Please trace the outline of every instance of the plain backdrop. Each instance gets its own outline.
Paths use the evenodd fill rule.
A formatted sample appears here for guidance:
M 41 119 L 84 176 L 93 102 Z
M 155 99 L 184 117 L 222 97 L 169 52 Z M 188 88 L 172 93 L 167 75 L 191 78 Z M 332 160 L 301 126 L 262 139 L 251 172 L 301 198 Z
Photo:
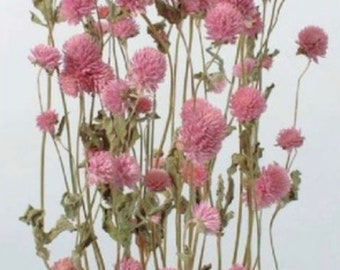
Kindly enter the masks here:
M 301 102 L 299 113 L 299 126 L 307 139 L 299 154 L 295 164 L 303 173 L 299 201 L 292 204 L 283 211 L 277 220 L 275 230 L 277 249 L 283 270 L 302 270 L 340 269 L 340 120 L 340 2 L 335 0 L 313 1 L 302 0 L 300 1 L 286 1 L 278 27 L 272 41 L 272 47 L 280 47 L 280 54 L 271 73 L 271 79 L 276 85 L 260 133 L 264 146 L 270 148 L 265 153 L 265 159 L 269 162 L 275 160 L 282 162 L 285 157 L 277 148 L 273 148 L 275 137 L 279 129 L 290 125 L 292 119 L 293 97 L 297 77 L 306 63 L 306 58 L 295 56 L 297 32 L 306 25 L 314 24 L 323 27 L 329 35 L 329 48 L 326 57 L 317 64 L 313 64 L 302 83 Z M 40 134 L 35 127 L 35 119 L 38 109 L 36 90 L 36 70 L 27 59 L 30 48 L 37 44 L 45 41 L 45 33 L 38 27 L 30 22 L 29 12 L 32 8 L 31 1 L 13 0 L 1 0 L 0 5 L 0 158 L 0 247 L 1 269 L 44 269 L 43 264 L 35 255 L 33 238 L 29 227 L 17 220 L 25 212 L 28 203 L 38 206 Z M 59 202 L 62 191 L 58 185 L 54 185 L 52 180 L 48 185 L 48 200 L 52 208 L 60 211 Z M 268 246 L 264 243 L 264 270 L 274 269 Z M 58 242 L 53 246 L 56 250 L 52 258 L 68 255 L 62 242 Z M 52 178 L 57 167 L 51 164 L 46 166 Z M 112 249 L 108 241 L 106 253 L 110 254 Z

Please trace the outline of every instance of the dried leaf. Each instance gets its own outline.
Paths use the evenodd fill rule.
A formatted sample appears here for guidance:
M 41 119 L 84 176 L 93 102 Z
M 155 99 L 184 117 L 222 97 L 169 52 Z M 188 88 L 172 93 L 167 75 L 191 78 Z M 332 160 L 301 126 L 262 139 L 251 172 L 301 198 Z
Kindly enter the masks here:
M 179 24 L 183 19 L 182 13 L 181 13 L 180 9 L 173 7 L 165 2 L 161 0 L 155 0 L 156 9 L 157 9 L 159 15 L 166 19 L 170 24 Z
M 82 198 L 81 195 L 77 194 L 73 194 L 66 192 L 63 196 L 61 202 L 61 204 L 64 208 L 65 213 L 67 217 L 68 218 L 72 220 L 78 215 L 80 207 L 81 207 Z
M 31 17 L 31 21 L 34 23 L 42 26 L 47 27 L 47 24 L 42 21 L 36 14 L 31 11 L 30 10 Z

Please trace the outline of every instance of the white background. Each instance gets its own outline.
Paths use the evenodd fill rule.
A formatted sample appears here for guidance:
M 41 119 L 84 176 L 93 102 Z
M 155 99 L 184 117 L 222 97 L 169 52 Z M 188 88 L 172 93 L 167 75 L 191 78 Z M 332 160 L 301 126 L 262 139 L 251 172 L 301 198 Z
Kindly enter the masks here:
M 267 161 L 277 160 L 281 162 L 285 158 L 279 150 L 273 147 L 275 137 L 279 128 L 289 126 L 292 120 L 293 96 L 297 77 L 306 62 L 304 57 L 297 57 L 295 40 L 300 29 L 306 25 L 313 24 L 319 25 L 325 29 L 329 35 L 329 47 L 326 58 L 319 61 L 319 65 L 313 63 L 302 84 L 299 125 L 307 139 L 296 161 L 296 166 L 303 172 L 300 200 L 287 207 L 278 218 L 275 229 L 277 249 L 283 270 L 302 270 L 340 269 L 340 134 L 340 37 L 340 4 L 339 0 L 309 1 L 287 1 L 271 47 L 279 47 L 281 52 L 271 73 L 276 87 L 265 115 L 261 133 L 264 146 L 271 147 L 265 153 Z M 0 204 L 0 235 L 1 243 L 0 247 L 1 269 L 44 269 L 40 260 L 35 257 L 34 244 L 29 227 L 17 220 L 29 203 L 38 206 L 40 133 L 35 129 L 35 117 L 38 112 L 38 105 L 35 85 L 36 69 L 26 60 L 31 47 L 38 43 L 44 42 L 45 35 L 39 27 L 29 22 L 29 11 L 32 7 L 30 1 L 2 0 L 0 4 L 0 118 Z M 58 205 L 61 192 L 57 185 L 50 183 L 48 197 L 53 209 L 61 210 Z M 274 269 L 268 248 L 265 244 L 264 251 L 264 270 Z M 57 243 L 54 257 L 67 255 L 61 243 Z M 55 169 L 52 164 L 47 166 L 52 173 Z

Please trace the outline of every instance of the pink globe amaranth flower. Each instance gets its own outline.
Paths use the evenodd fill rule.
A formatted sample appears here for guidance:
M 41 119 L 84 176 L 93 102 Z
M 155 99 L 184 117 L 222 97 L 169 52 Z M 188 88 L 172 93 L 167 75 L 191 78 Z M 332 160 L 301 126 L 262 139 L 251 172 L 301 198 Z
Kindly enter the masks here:
M 228 270 L 246 270 L 246 267 L 243 266 L 239 264 L 235 264 Z
M 125 258 L 120 262 L 119 269 L 120 270 L 141 270 L 143 269 L 141 264 L 137 261 L 132 258 Z
M 59 51 L 55 48 L 51 46 L 40 44 L 36 46 L 31 50 L 31 55 L 28 57 L 30 61 L 34 64 L 36 64 L 43 68 L 49 72 L 51 72 L 59 66 L 61 58 L 61 55 Z
M 132 58 L 130 63 L 129 72 L 129 77 L 135 87 L 139 90 L 147 90 L 156 91 L 158 84 L 164 80 L 166 69 L 166 60 L 164 56 L 161 52 L 156 49 L 150 47 L 146 47 L 137 51 Z
M 228 3 L 220 2 L 210 9 L 209 9 L 205 18 L 205 26 L 207 30 L 208 39 L 211 39 L 216 42 L 221 43 L 234 43 L 237 35 L 241 33 L 243 26 L 242 16 L 240 12 L 234 7 Z
M 266 69 L 268 70 L 272 67 L 273 61 L 273 57 L 269 55 L 267 55 L 263 57 L 261 61 L 261 66 Z
M 94 28 L 95 30 L 98 35 L 104 35 L 108 33 L 110 28 L 109 24 L 107 20 L 100 20 L 94 23 Z
M 249 76 L 254 70 L 256 66 L 256 62 L 255 59 L 251 58 L 245 58 L 242 64 L 242 62 L 236 64 L 233 68 L 233 75 L 238 78 L 242 78 L 244 76 Z
M 182 176 L 185 182 L 194 186 L 192 187 L 199 188 L 204 186 L 204 184 L 208 181 L 209 175 L 208 177 L 208 172 L 205 166 L 201 164 L 191 164 L 187 162 L 186 162 L 183 167 L 181 171 Z
M 167 188 L 171 186 L 171 179 L 169 174 L 163 169 L 150 169 L 147 173 L 144 178 L 144 184 L 147 189 L 153 192 L 158 192 L 163 191 Z
M 113 161 L 114 181 L 114 185 L 119 188 L 125 186 L 132 188 L 134 187 L 137 182 L 141 179 L 141 175 L 140 168 L 135 158 L 126 153 L 124 154 L 120 154 L 119 156 L 115 157 Z
M 80 34 L 72 37 L 67 41 L 65 43 L 63 47 L 64 57 L 64 68 L 59 77 L 59 81 L 62 91 L 66 94 L 76 97 L 79 93 L 88 92 L 100 92 L 110 81 L 114 79 L 113 71 L 111 67 L 102 61 L 99 45 L 87 34 Z
M 232 116 L 236 117 L 240 123 L 247 122 L 254 120 L 259 118 L 261 114 L 265 111 L 266 107 L 266 100 L 258 89 L 251 87 L 242 87 L 237 90 L 231 97 L 230 102 L 230 107 Z
M 91 14 L 95 7 L 95 1 L 93 0 L 62 0 L 61 5 L 59 11 L 62 19 L 66 20 L 69 24 L 78 24 L 82 19 L 82 18 Z
M 276 164 L 270 164 L 267 168 L 263 168 L 260 177 L 256 180 L 255 185 L 255 197 L 258 209 L 270 206 L 270 205 L 279 201 L 285 197 L 289 193 L 291 185 L 291 180 L 288 173 L 286 169 Z
M 124 98 L 127 94 L 129 90 L 129 86 L 127 82 L 123 80 L 114 80 L 107 84 L 103 89 L 101 93 L 101 99 L 105 108 L 111 112 L 115 114 L 122 114 L 125 112 L 126 106 Z
M 255 9 L 253 13 L 250 17 L 245 19 L 244 24 L 244 30 L 245 34 L 251 37 L 256 37 L 263 29 L 263 24 L 261 16 L 261 14 Z
M 113 23 L 110 30 L 111 35 L 120 39 L 125 40 L 132 37 L 136 36 L 139 32 L 139 28 L 135 20 L 131 18 L 123 18 Z
M 301 136 L 301 131 L 296 129 L 297 128 L 291 127 L 293 128 L 282 129 L 279 133 L 276 140 L 277 142 L 277 146 L 280 146 L 281 148 L 290 152 L 295 148 L 296 148 L 300 147 L 303 143 L 305 137 Z
M 220 150 L 222 141 L 226 135 L 227 127 L 226 121 L 223 116 L 221 110 L 215 107 L 208 102 L 202 99 L 190 99 L 185 102 L 182 108 L 181 116 L 182 120 L 182 125 L 179 136 L 179 140 L 183 147 L 183 151 L 186 155 L 187 159 L 194 162 L 203 164 L 215 156 L 218 152 Z
M 51 266 L 51 270 L 77 270 L 77 268 L 70 258 L 63 258 L 65 259 L 61 259 L 54 263 L 52 267 Z
M 116 1 L 118 6 L 127 10 L 133 13 L 145 13 L 146 7 L 151 2 L 148 0 L 118 0 Z
M 111 184 L 113 183 L 113 179 L 115 174 L 113 165 L 114 161 L 114 157 L 112 155 L 109 151 L 96 151 L 94 152 L 90 152 L 88 155 L 88 164 L 87 166 L 88 184 L 92 185 L 105 184 Z
M 180 1 L 183 6 L 183 9 L 186 13 L 191 14 L 202 13 L 206 12 L 211 5 L 211 0 L 182 0 Z
M 57 113 L 53 110 L 48 110 L 44 112 L 37 116 L 36 121 L 37 126 L 42 132 L 47 133 L 54 134 L 55 130 L 55 126 L 58 122 L 58 117 Z
M 254 0 L 218 0 L 221 2 L 226 2 L 228 3 L 239 10 L 239 11 L 245 18 L 248 17 L 249 17 L 253 14 L 256 9 L 255 5 Z
M 317 26 L 308 26 L 299 32 L 298 37 L 297 44 L 299 45 L 298 52 L 298 53 L 306 55 L 310 60 L 311 58 L 314 62 L 318 63 L 318 57 L 323 57 L 325 56 L 328 45 L 328 37 L 324 30 L 321 28 Z
M 193 206 L 192 209 L 192 215 L 194 220 L 205 229 L 205 232 L 212 233 L 216 234 L 219 231 L 221 224 L 220 216 L 218 211 L 216 208 L 212 207 L 206 202 L 200 202 L 200 203 Z
M 147 113 L 151 111 L 153 107 L 153 103 L 151 99 L 148 97 L 146 96 L 142 96 L 138 98 L 135 105 L 135 111 L 138 113 Z
M 98 15 L 100 19 L 105 19 L 109 16 L 110 12 L 109 7 L 106 5 L 99 5 L 98 8 Z
M 210 89 L 215 93 L 221 93 L 225 88 L 227 83 L 227 79 L 224 73 L 222 72 L 216 72 L 208 75 L 208 80 L 210 87 Z

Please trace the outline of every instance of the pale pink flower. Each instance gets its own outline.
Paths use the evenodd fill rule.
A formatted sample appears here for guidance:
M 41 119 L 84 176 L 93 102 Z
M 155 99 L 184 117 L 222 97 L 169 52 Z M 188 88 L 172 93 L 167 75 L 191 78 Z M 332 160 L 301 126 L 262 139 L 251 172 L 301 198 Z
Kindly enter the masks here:
M 246 270 L 246 267 L 243 266 L 239 264 L 235 264 L 228 270 Z
M 291 180 L 288 173 L 286 169 L 276 164 L 270 164 L 267 168 L 263 168 L 260 177 L 256 180 L 255 185 L 255 197 L 257 205 L 259 209 L 270 206 L 270 205 L 279 201 L 285 197 L 289 193 L 291 185 Z
M 141 264 L 137 261 L 132 258 L 125 258 L 120 262 L 119 269 L 120 270 L 141 270 L 143 269 Z
M 146 7 L 149 3 L 149 0 L 118 0 L 116 1 L 118 6 L 123 8 L 133 13 L 144 13 L 146 9 Z
M 120 154 L 119 156 L 115 157 L 113 161 L 114 181 L 114 185 L 117 187 L 121 187 L 126 186 L 132 188 L 134 187 L 137 182 L 141 179 L 141 175 L 140 168 L 135 158 L 126 153 L 124 154 Z
M 242 123 L 254 120 L 259 118 L 261 114 L 265 111 L 266 107 L 266 100 L 258 89 L 251 87 L 242 87 L 237 90 L 231 97 L 230 103 L 230 107 L 232 116 L 236 117 L 238 121 Z
M 256 66 L 256 62 L 255 59 L 251 58 L 245 58 L 242 64 L 242 62 L 237 63 L 233 68 L 233 75 L 238 78 L 242 78 L 243 76 L 247 77 L 247 76 L 251 75 L 254 70 Z
M 134 55 L 131 60 L 129 70 L 129 77 L 134 85 L 139 90 L 147 90 L 156 91 L 159 83 L 162 82 L 165 76 L 166 68 L 166 60 L 164 56 L 161 52 L 156 49 L 149 47 L 144 47 L 146 48 L 139 49 Z
M 300 147 L 303 144 L 304 138 L 305 137 L 301 136 L 301 131 L 296 129 L 297 128 L 291 127 L 293 128 L 282 129 L 279 133 L 276 140 L 277 141 L 277 145 L 281 147 L 283 149 L 288 151 L 289 152 L 296 148 Z
M 206 12 L 211 4 L 211 0 L 182 0 L 180 1 L 183 6 L 183 10 L 187 13 L 189 14 L 202 13 Z
M 70 258 L 63 258 L 65 259 L 61 259 L 54 263 L 52 267 L 51 266 L 51 270 L 77 270 L 77 268 Z
M 127 94 L 129 90 L 129 86 L 127 82 L 123 80 L 114 80 L 107 84 L 103 89 L 101 93 L 101 99 L 105 108 L 111 112 L 115 114 L 122 114 L 124 113 L 126 108 L 126 104 L 124 99 Z
M 194 186 L 192 187 L 198 188 L 203 187 L 205 183 L 207 183 L 209 176 L 208 177 L 208 172 L 205 166 L 206 165 L 198 164 L 190 164 L 189 162 L 185 162 L 183 167 L 181 171 L 182 176 L 185 182 Z
M 228 3 L 220 2 L 210 9 L 209 9 L 205 18 L 205 26 L 207 30 L 208 39 L 211 39 L 219 43 L 234 43 L 237 35 L 241 33 L 243 27 L 242 20 L 242 16 L 240 12 L 234 7 Z
M 268 70 L 272 67 L 273 61 L 273 57 L 269 55 L 267 55 L 263 57 L 261 61 L 261 66 L 266 69 Z
M 318 63 L 318 57 L 323 57 L 325 56 L 328 45 L 328 37 L 324 30 L 321 28 L 317 26 L 308 26 L 299 32 L 298 37 L 297 44 L 299 45 L 298 52 L 299 53 L 306 55 L 310 60 L 311 58 L 314 62 Z
M 221 221 L 219 213 L 217 209 L 209 205 L 208 202 L 203 202 L 203 201 L 198 204 L 194 205 L 192 208 L 192 214 L 194 221 L 198 223 L 200 225 L 198 226 L 203 226 L 204 230 L 209 233 L 213 233 L 216 234 L 219 230 L 221 225 Z
M 146 96 L 142 96 L 138 98 L 135 105 L 135 111 L 138 113 L 147 113 L 151 111 L 153 106 L 153 102 L 152 101 L 149 97 Z
M 58 117 L 57 113 L 53 110 L 48 110 L 44 112 L 37 116 L 36 120 L 37 126 L 42 132 L 47 133 L 54 134 L 55 130 L 55 126 L 58 122 Z
M 144 178 L 144 184 L 147 189 L 153 192 L 158 192 L 163 191 L 167 188 L 171 186 L 171 179 L 169 174 L 163 169 L 150 169 L 147 173 Z
M 139 32 L 139 28 L 135 20 L 132 18 L 127 17 L 114 22 L 111 27 L 110 31 L 112 36 L 116 37 L 120 39 L 125 40 L 132 37 L 136 36 Z
M 226 135 L 227 127 L 226 121 L 223 116 L 221 110 L 215 107 L 208 102 L 202 99 L 190 99 L 185 102 L 182 108 L 181 116 L 182 120 L 182 125 L 180 132 L 179 140 L 183 147 L 183 151 L 188 159 L 197 163 L 204 163 L 214 157 L 218 152 L 220 150 L 222 141 Z
M 225 88 L 227 83 L 227 79 L 224 73 L 222 72 L 216 72 L 208 75 L 208 80 L 211 90 L 215 93 L 221 93 Z
M 88 157 L 87 173 L 88 179 L 88 184 L 92 185 L 105 184 L 111 184 L 113 183 L 113 179 L 115 174 L 113 165 L 114 161 L 114 157 L 112 155 L 109 151 L 96 151 L 88 153 Z
M 31 55 L 28 57 L 30 61 L 34 64 L 36 64 L 50 72 L 51 72 L 59 66 L 61 58 L 61 55 L 57 48 L 47 45 L 39 44 L 34 47 L 31 51 Z
M 59 11 L 62 19 L 66 20 L 69 24 L 78 24 L 82 19 L 82 18 L 91 14 L 95 7 L 95 1 L 93 0 L 62 0 L 61 5 Z
M 155 214 L 151 216 L 150 217 L 150 221 L 155 224 L 158 224 L 159 225 L 161 221 L 161 216 L 159 214 Z

